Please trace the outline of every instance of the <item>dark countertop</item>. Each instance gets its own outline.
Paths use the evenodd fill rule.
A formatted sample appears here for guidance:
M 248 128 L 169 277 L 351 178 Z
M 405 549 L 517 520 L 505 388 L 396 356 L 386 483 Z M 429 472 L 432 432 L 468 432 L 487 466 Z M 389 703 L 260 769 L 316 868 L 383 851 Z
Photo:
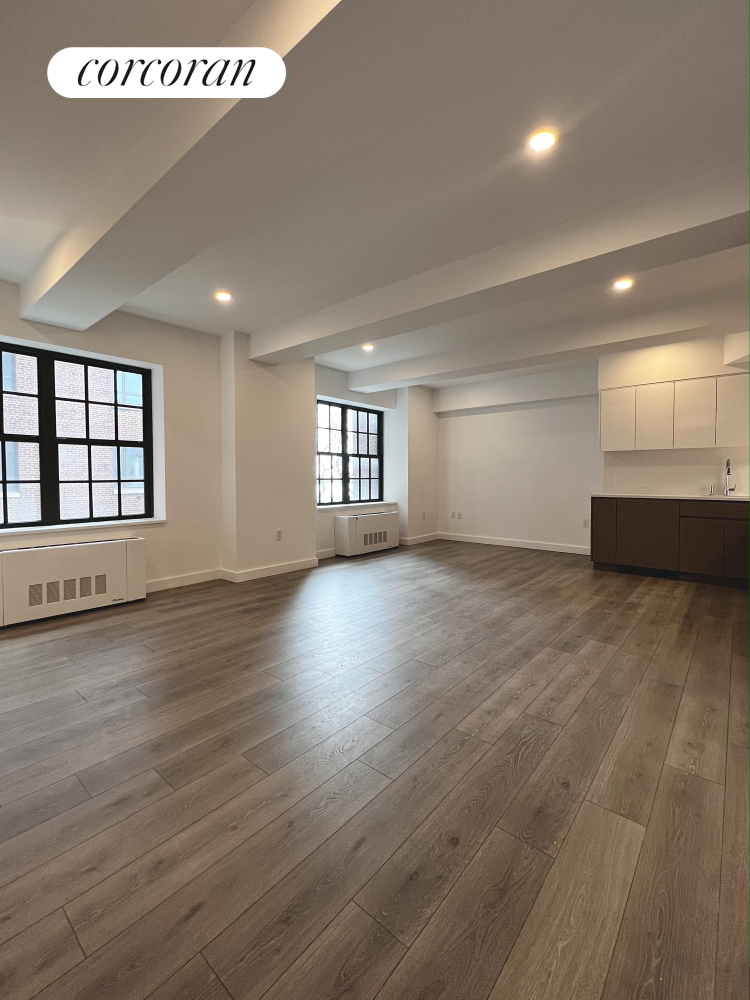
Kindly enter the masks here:
M 746 496 L 735 496 L 725 497 L 723 493 L 711 495 L 706 494 L 698 495 L 689 495 L 685 494 L 671 495 L 660 495 L 640 493 L 638 494 L 630 494 L 614 493 L 606 494 L 592 494 L 592 498 L 622 498 L 645 499 L 666 499 L 689 500 L 714 501 L 729 502 L 748 502 L 750 497 Z

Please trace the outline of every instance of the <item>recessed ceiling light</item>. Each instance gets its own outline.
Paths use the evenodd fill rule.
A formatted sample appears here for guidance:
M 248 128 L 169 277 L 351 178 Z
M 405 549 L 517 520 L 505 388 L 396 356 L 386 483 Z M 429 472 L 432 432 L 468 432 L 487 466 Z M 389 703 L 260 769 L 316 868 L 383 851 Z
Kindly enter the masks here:
M 528 141 L 529 146 L 535 151 L 539 152 L 549 150 L 556 143 L 557 139 L 556 135 L 552 132 L 548 130 L 540 130 L 531 135 Z
M 217 301 L 224 302 L 228 302 L 232 301 L 232 295 L 227 291 L 217 291 L 214 296 Z
M 618 291 L 622 291 L 630 289 L 633 285 L 633 279 L 626 277 L 618 279 L 614 282 L 613 288 Z
M 374 346 L 375 345 L 367 343 L 369 344 L 363 344 L 362 347 L 363 350 L 368 352 L 374 350 Z

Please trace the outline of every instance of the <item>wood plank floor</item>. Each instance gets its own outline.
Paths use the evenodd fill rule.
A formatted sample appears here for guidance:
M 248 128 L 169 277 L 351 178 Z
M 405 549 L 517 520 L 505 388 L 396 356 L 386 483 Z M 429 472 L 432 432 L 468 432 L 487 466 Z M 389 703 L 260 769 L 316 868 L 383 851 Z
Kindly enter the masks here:
M 678 581 L 594 572 L 584 556 L 436 541 L 355 560 L 329 560 L 318 569 L 239 585 L 217 582 L 151 595 L 146 602 L 0 632 L 0 996 L 5 1000 L 337 1000 L 748 1000 L 747 934 L 748 631 L 747 592 Z

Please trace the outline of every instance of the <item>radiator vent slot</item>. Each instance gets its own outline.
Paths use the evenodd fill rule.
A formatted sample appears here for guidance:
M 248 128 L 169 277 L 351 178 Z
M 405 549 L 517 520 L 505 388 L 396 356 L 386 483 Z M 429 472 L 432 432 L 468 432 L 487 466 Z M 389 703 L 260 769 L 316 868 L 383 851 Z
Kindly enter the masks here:
M 46 600 L 47 604 L 56 603 L 60 601 L 60 581 L 54 581 L 52 582 L 48 582 L 46 586 Z
M 95 575 L 95 595 L 101 595 L 106 594 L 107 590 L 107 579 L 106 574 Z
M 41 606 L 43 603 L 43 585 L 40 583 L 29 585 L 29 607 Z
M 79 594 L 80 598 L 92 597 L 92 578 L 88 576 L 80 578 Z
M 63 599 L 66 601 L 75 600 L 76 596 L 76 578 L 63 580 Z

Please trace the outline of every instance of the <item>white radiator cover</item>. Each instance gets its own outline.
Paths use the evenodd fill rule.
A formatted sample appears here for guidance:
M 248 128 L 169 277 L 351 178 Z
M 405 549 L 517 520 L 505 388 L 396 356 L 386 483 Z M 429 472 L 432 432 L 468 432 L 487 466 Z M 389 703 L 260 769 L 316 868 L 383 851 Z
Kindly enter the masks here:
M 337 555 L 352 556 L 397 547 L 399 543 L 399 517 L 397 511 L 337 517 L 334 522 L 335 551 Z
M 145 538 L 123 539 L 7 550 L 0 553 L 0 625 L 5 626 L 145 598 Z

